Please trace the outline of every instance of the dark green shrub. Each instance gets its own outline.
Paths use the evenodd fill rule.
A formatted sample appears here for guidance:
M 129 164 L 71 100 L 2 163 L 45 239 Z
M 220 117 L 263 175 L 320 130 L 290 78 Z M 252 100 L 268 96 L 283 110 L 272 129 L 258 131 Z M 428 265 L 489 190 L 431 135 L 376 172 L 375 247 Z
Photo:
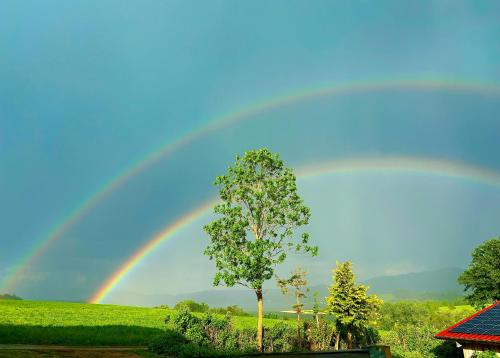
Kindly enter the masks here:
M 279 319 L 280 317 L 280 315 L 274 312 L 268 312 L 263 315 L 264 318 L 273 319 Z
M 200 323 L 203 329 L 204 334 L 210 346 L 220 349 L 226 348 L 228 345 L 225 340 L 231 339 L 231 336 L 235 334 L 232 331 L 231 323 L 229 314 L 223 318 L 219 318 L 210 313 L 206 313 L 202 318 Z
M 223 307 L 219 308 L 211 308 L 210 307 L 209 312 L 213 313 L 222 314 L 229 314 L 232 316 L 250 316 L 250 313 L 249 313 L 245 311 L 241 308 L 236 305 L 232 305 L 232 306 Z
M 449 349 L 441 349 L 441 351 L 437 348 L 442 342 L 434 338 L 436 331 L 433 327 L 426 325 L 405 325 L 403 326 L 397 326 L 391 331 L 386 332 L 383 337 L 382 342 L 390 346 L 393 353 L 405 357 L 442 357 L 453 357 L 455 353 Z M 451 354 L 450 356 L 440 354 Z
M 237 344 L 236 348 L 241 351 L 244 352 L 252 352 L 256 351 L 256 330 L 252 328 L 243 328 L 245 329 L 240 329 L 235 332 L 237 332 L 236 336 Z
M 379 332 L 374 328 L 369 326 L 367 327 L 363 327 L 359 329 L 354 330 L 354 345 L 359 348 L 374 345 L 380 342 L 381 338 Z
M 229 354 L 234 356 L 240 351 L 247 350 L 247 337 L 240 336 L 240 331 L 232 329 L 230 317 L 220 318 L 208 312 L 200 318 L 195 316 L 184 308 L 165 320 L 173 329 L 165 336 L 160 337 L 151 342 L 150 348 L 154 353 L 163 354 L 179 357 L 197 357 Z M 255 342 L 253 335 L 252 342 Z
M 433 350 L 432 348 L 432 352 L 435 357 L 458 358 L 463 358 L 463 354 L 462 349 L 458 348 L 457 347 L 455 342 L 453 341 L 443 341 L 437 345 Z
M 191 342 L 197 345 L 202 346 L 209 346 L 210 341 L 209 341 L 201 324 L 196 324 L 187 328 L 187 329 L 184 333 L 185 337 Z
M 292 327 L 286 323 L 280 322 L 270 328 L 265 328 L 264 337 L 264 347 L 265 351 L 272 352 L 288 352 L 295 351 L 299 349 L 299 345 L 296 328 Z
M 306 322 L 304 325 L 305 332 L 306 334 L 307 346 L 310 350 L 317 351 L 321 351 L 328 350 L 332 348 L 333 344 L 332 340 L 334 339 L 336 331 L 335 327 L 332 323 L 321 320 L 318 322 Z
M 191 314 L 189 310 L 185 308 L 182 308 L 173 315 L 172 324 L 173 322 L 174 329 L 182 334 L 186 333 L 188 329 L 192 328 L 194 326 L 200 325 L 200 319 L 195 316 Z
M 225 353 L 204 345 L 200 345 L 192 342 L 180 333 L 172 331 L 167 331 L 165 334 L 154 338 L 149 344 L 148 349 L 156 354 L 174 357 L 207 357 L 220 355 Z M 192 326 L 188 331 L 193 328 Z
M 474 353 L 474 357 L 477 358 L 495 358 L 497 357 L 497 353 L 493 351 L 488 350 L 486 351 L 478 352 Z
M 182 300 L 184 301 L 180 301 L 174 306 L 174 310 L 187 310 L 191 312 L 207 312 L 209 309 L 209 305 L 203 302 L 199 303 L 194 301 L 195 300 Z
M 22 300 L 22 298 L 14 294 L 0 294 L 0 299 L 9 300 Z
M 148 346 L 151 351 L 158 354 L 165 355 L 171 355 L 175 356 L 178 355 L 181 346 L 190 343 L 183 335 L 173 331 L 168 331 L 163 335 L 159 336 L 152 339 Z

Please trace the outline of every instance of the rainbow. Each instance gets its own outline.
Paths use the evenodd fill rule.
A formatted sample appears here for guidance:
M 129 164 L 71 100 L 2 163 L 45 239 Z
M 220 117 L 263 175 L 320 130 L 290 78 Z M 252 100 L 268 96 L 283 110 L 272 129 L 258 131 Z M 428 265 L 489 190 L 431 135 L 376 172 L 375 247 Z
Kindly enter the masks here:
M 328 175 L 346 174 L 364 172 L 387 173 L 419 173 L 427 175 L 434 175 L 466 180 L 494 186 L 500 186 L 500 173 L 489 169 L 459 162 L 418 157 L 398 157 L 368 158 L 358 158 L 332 161 L 299 168 L 296 173 L 299 180 L 308 179 Z M 168 225 L 125 261 L 99 288 L 89 299 L 88 303 L 101 303 L 106 297 L 136 266 L 165 241 L 175 236 L 182 230 L 188 227 L 203 216 L 208 215 L 216 202 L 216 200 L 211 200 L 199 206 L 173 223 Z
M 215 131 L 266 112 L 301 102 L 329 96 L 351 94 L 375 91 L 408 90 L 417 91 L 440 91 L 478 93 L 484 95 L 500 96 L 500 85 L 470 81 L 439 79 L 412 79 L 398 78 L 396 79 L 343 83 L 335 84 L 331 83 L 307 87 L 253 103 L 229 113 L 209 120 L 176 140 L 168 142 L 132 163 L 110 180 L 106 182 L 59 221 L 24 255 L 18 261 L 0 283 L 0 289 L 6 291 L 11 290 L 30 268 L 48 249 L 77 223 L 111 194 L 123 186 L 130 180 L 164 158 L 168 157 L 181 148 Z

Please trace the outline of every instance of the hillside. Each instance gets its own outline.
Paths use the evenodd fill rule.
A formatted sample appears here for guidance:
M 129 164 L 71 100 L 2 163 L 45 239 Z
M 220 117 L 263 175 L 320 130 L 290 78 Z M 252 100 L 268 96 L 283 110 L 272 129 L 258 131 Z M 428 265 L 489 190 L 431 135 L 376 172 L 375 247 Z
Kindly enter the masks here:
M 380 276 L 362 282 L 370 287 L 370 292 L 380 295 L 386 301 L 406 300 L 442 300 L 453 299 L 461 296 L 463 291 L 457 282 L 457 277 L 464 270 L 456 268 L 448 268 L 437 270 L 389 276 Z M 205 302 L 211 307 L 224 307 L 235 304 L 253 313 L 256 309 L 256 301 L 254 293 L 248 289 L 230 288 L 219 288 L 215 289 L 175 295 L 151 295 L 121 291 L 113 293 L 113 303 L 142 306 L 156 306 L 162 304 L 174 305 L 181 300 L 190 299 L 200 302 Z M 265 289 L 265 310 L 276 311 L 289 309 L 294 302 L 293 296 L 285 296 L 277 289 Z M 317 291 L 319 297 L 325 297 L 328 293 L 328 284 L 312 286 L 305 302 L 309 306 L 312 302 L 312 293 Z
M 378 294 L 383 298 L 390 301 L 399 300 L 425 300 L 434 299 L 441 300 L 452 299 L 463 295 L 463 287 L 458 284 L 457 279 L 459 275 L 463 272 L 463 269 L 455 268 L 447 268 L 443 269 L 390 276 L 382 276 L 373 278 L 363 282 L 370 287 L 370 292 Z
M 151 338 L 163 333 L 168 328 L 165 324 L 165 317 L 176 311 L 165 309 L 138 307 L 59 302 L 47 302 L 12 300 L 0 300 L 0 337 L 2 343 L 71 345 L 80 346 L 90 345 L 97 346 L 142 346 L 147 345 Z M 239 317 L 232 318 L 232 324 L 237 328 L 254 328 L 256 324 L 256 318 L 251 316 Z M 264 319 L 265 325 L 270 327 L 280 321 L 274 319 Z

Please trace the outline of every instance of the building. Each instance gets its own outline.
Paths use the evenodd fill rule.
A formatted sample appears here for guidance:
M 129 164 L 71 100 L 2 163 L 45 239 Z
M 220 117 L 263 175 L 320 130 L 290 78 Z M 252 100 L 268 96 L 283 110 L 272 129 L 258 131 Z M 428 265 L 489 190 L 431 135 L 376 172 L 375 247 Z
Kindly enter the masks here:
M 450 340 L 456 341 L 458 345 L 462 347 L 465 358 L 469 358 L 473 356 L 475 352 L 488 350 L 495 351 L 500 358 L 500 300 L 492 305 L 485 308 L 438 333 L 435 337 L 439 339 Z

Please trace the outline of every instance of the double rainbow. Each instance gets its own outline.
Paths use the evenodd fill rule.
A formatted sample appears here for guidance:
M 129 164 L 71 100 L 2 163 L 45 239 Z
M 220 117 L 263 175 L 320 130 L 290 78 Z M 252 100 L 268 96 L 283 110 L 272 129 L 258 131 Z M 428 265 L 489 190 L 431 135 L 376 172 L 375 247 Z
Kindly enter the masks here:
M 324 97 L 378 91 L 406 90 L 419 91 L 439 91 L 477 93 L 484 95 L 500 96 L 500 86 L 492 84 L 471 81 L 438 79 L 415 79 L 395 78 L 397 79 L 319 85 L 303 88 L 297 91 L 290 92 L 257 102 L 227 114 L 211 119 L 187 133 L 178 139 L 167 143 L 136 161 L 105 183 L 72 210 L 59 221 L 22 257 L 18 261 L 0 284 L 0 290 L 7 291 L 11 290 L 37 260 L 56 242 L 61 238 L 77 223 L 111 194 L 121 188 L 129 181 L 163 159 L 171 155 L 181 148 L 213 132 L 263 113 L 297 103 Z
M 500 187 L 500 173 L 484 168 L 463 163 L 419 157 L 387 157 L 383 158 L 359 158 L 348 160 L 339 160 L 297 169 L 297 176 L 299 180 L 329 175 L 345 174 L 361 172 L 390 173 L 419 173 L 427 175 L 434 175 L 467 180 Z M 109 277 L 89 299 L 89 303 L 101 303 L 107 296 L 136 266 L 165 241 L 172 238 L 191 225 L 203 216 L 209 214 L 216 201 L 212 200 L 201 205 L 167 226 L 158 234 L 152 238 L 132 255 Z

